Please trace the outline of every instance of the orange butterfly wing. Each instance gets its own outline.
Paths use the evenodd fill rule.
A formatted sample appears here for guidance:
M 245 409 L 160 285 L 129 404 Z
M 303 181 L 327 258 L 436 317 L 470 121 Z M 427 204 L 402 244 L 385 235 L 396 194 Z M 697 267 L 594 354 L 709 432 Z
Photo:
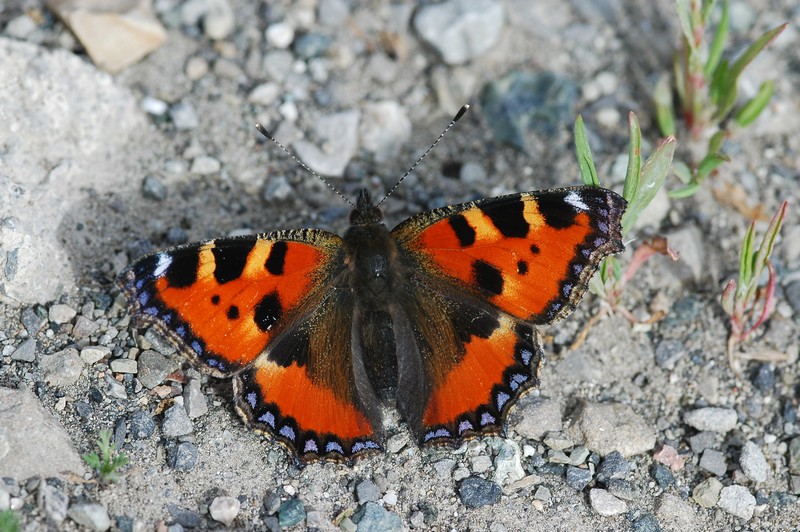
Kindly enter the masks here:
M 517 194 L 436 209 L 409 219 L 392 231 L 401 249 L 408 251 L 407 261 L 418 263 L 415 294 L 408 300 L 435 301 L 418 309 L 407 303 L 406 312 L 414 330 L 430 383 L 420 427 L 415 428 L 423 441 L 455 440 L 465 435 L 500 431 L 505 413 L 523 391 L 538 383 L 538 371 L 543 355 L 534 324 L 550 323 L 567 315 L 576 307 L 602 257 L 622 250 L 620 221 L 626 202 L 612 191 L 594 187 L 576 187 Z M 439 326 L 431 326 L 430 309 L 446 309 L 435 318 Z M 412 402 L 412 398 L 398 398 L 398 403 Z
M 274 436 L 305 460 L 328 454 L 343 457 L 380 446 L 379 417 L 370 405 L 371 389 L 356 388 L 349 334 L 327 337 L 326 341 L 314 341 L 313 330 L 349 331 L 352 326 L 352 301 L 341 300 L 342 292 L 334 289 L 343 265 L 342 239 L 337 235 L 315 230 L 280 231 L 266 235 L 219 239 L 163 251 L 142 258 L 121 274 L 119 281 L 129 298 L 136 325 L 153 325 L 204 371 L 216 376 L 236 375 L 234 386 L 238 413 L 255 428 Z

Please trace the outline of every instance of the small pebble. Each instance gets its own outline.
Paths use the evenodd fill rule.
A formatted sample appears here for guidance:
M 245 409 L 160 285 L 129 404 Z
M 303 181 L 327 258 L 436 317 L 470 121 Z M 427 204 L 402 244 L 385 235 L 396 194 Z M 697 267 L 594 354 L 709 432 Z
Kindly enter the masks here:
M 640 490 L 636 484 L 624 479 L 612 479 L 608 481 L 607 486 L 608 491 L 613 495 L 622 499 L 631 501 L 639 498 L 641 494 Z
M 281 503 L 278 512 L 278 518 L 280 526 L 284 528 L 288 528 L 301 522 L 306 518 L 306 513 L 304 504 L 300 499 L 294 498 Z
M 719 499 L 720 492 L 723 486 L 721 482 L 715 478 L 711 477 L 701 482 L 696 486 L 692 492 L 692 497 L 702 508 L 711 508 L 715 506 Z
M 268 44 L 274 48 L 283 49 L 287 49 L 294 39 L 295 33 L 294 29 L 290 24 L 283 22 L 278 22 L 267 27 L 265 34 Z
M 202 175 L 214 174 L 220 171 L 221 167 L 220 161 L 213 157 L 204 155 L 195 158 L 192 163 L 190 170 L 191 173 Z
M 705 470 L 719 477 L 724 476 L 727 470 L 727 465 L 724 454 L 719 451 L 712 449 L 706 449 L 703 453 L 699 463 L 700 468 Z
M 739 462 L 743 472 L 750 479 L 755 482 L 765 482 L 767 478 L 768 466 L 766 459 L 759 446 L 749 440 L 743 447 L 739 458 Z
M 26 362 L 34 362 L 36 358 L 36 350 L 37 352 L 36 340 L 32 338 L 29 338 L 24 341 L 11 352 L 11 359 L 14 360 Z
M 359 504 L 365 504 L 366 502 L 377 501 L 381 496 L 380 490 L 376 484 L 369 479 L 364 479 L 356 485 L 356 498 Z
M 130 426 L 129 430 L 132 438 L 140 440 L 149 438 L 154 433 L 156 426 L 154 419 L 146 412 L 142 411 L 137 411 L 132 414 L 130 418 Z
M 173 438 L 186 435 L 192 433 L 194 429 L 191 419 L 189 418 L 183 405 L 176 403 L 164 412 L 164 418 L 162 424 L 162 432 L 165 438 Z
M 166 446 L 167 452 L 167 465 L 173 469 L 187 471 L 193 469 L 196 465 L 198 454 L 198 450 L 196 446 L 189 442 L 173 443 Z
M 708 431 L 720 433 L 726 433 L 735 428 L 738 422 L 738 416 L 736 411 L 728 408 L 712 407 L 705 407 L 684 413 L 684 421 L 689 425 L 700 431 Z
M 632 466 L 627 462 L 619 451 L 613 451 L 604 457 L 597 470 L 596 477 L 598 482 L 602 484 L 607 484 L 612 479 L 620 479 L 625 478 L 632 469 Z
M 479 477 L 472 476 L 464 479 L 458 487 L 458 491 L 462 504 L 470 508 L 475 508 L 488 505 L 493 505 L 500 501 L 502 493 L 500 486 L 493 482 Z
M 185 74 L 189 80 L 196 81 L 200 79 L 208 73 L 209 69 L 209 63 L 203 58 L 198 56 L 189 57 L 185 67 Z
M 604 489 L 594 488 L 589 491 L 589 497 L 592 508 L 599 514 L 607 517 L 621 514 L 627 511 L 627 504 Z
M 694 454 L 699 455 L 708 448 L 712 448 L 716 446 L 717 434 L 713 432 L 704 431 L 688 438 L 691 449 Z
M 267 82 L 257 86 L 248 94 L 248 101 L 254 104 L 264 106 L 269 106 L 277 100 L 281 92 L 281 88 L 277 83 Z
M 209 513 L 213 519 L 229 527 L 240 513 L 241 503 L 236 497 L 224 496 L 222 497 L 216 497 L 209 506 Z
M 110 368 L 112 372 L 117 373 L 136 374 L 138 371 L 138 365 L 136 361 L 132 359 L 126 358 L 119 358 L 111 361 Z
M 387 510 L 375 502 L 369 502 L 360 507 L 352 517 L 353 522 L 357 523 L 357 530 L 381 532 L 401 532 L 403 529 L 403 524 L 400 516 Z
M 86 346 L 80 352 L 80 357 L 86 364 L 90 365 L 94 364 L 111 355 L 111 351 L 108 347 L 102 346 Z
M 50 307 L 48 314 L 49 321 L 58 324 L 65 324 L 71 322 L 77 314 L 77 311 L 69 306 L 64 304 L 55 304 Z
M 159 117 L 164 115 L 169 110 L 169 105 L 162 100 L 151 96 L 145 96 L 140 102 L 140 108 L 147 113 L 153 116 Z
M 109 529 L 112 524 L 107 511 L 103 505 L 95 503 L 80 503 L 78 504 L 73 504 L 69 509 L 67 513 L 72 520 L 81 525 L 95 531 L 104 531 Z
M 199 119 L 194 108 L 190 103 L 184 101 L 174 104 L 170 109 L 170 116 L 172 121 L 178 130 L 189 130 L 197 128 L 199 125 Z
M 675 483 L 675 479 L 674 477 L 668 468 L 661 464 L 655 464 L 651 470 L 651 475 L 654 479 L 661 489 L 665 489 Z
M 566 471 L 566 484 L 577 491 L 580 491 L 584 489 L 592 479 L 592 473 L 587 469 L 580 468 L 573 466 L 567 466 Z
M 723 487 L 720 492 L 720 496 L 717 505 L 728 513 L 745 520 L 752 518 L 755 508 L 756 503 L 755 498 L 745 486 L 737 485 L 730 485 L 732 486 Z

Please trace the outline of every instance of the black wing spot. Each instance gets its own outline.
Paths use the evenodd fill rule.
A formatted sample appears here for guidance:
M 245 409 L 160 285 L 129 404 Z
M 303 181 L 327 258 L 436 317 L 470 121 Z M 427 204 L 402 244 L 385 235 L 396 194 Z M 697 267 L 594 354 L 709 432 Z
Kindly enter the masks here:
M 269 352 L 268 359 L 281 367 L 287 367 L 293 363 L 301 367 L 307 364 L 310 346 L 310 340 L 307 331 L 302 327 L 287 333 Z
M 230 320 L 235 320 L 239 318 L 240 317 L 240 313 L 238 307 L 234 305 L 231 305 L 228 309 L 226 313 L 227 318 Z
M 448 221 L 455 234 L 459 241 L 459 244 L 463 247 L 467 247 L 473 245 L 475 242 L 476 233 L 474 229 L 463 215 L 457 214 L 450 217 Z
M 574 225 L 577 213 L 574 208 L 565 201 L 566 192 L 562 192 L 558 194 L 550 194 L 538 197 L 538 209 L 548 226 L 557 229 L 565 229 Z
M 277 275 L 282 275 L 284 272 L 285 262 L 288 246 L 285 241 L 278 241 L 273 244 L 270 250 L 270 254 L 265 263 L 265 268 L 270 274 Z
M 482 212 L 489 217 L 495 227 L 506 237 L 513 237 L 522 238 L 527 236 L 530 227 L 524 216 L 524 203 L 521 199 L 511 202 L 493 203 L 481 208 Z
M 480 309 L 463 303 L 453 315 L 454 330 L 458 335 L 462 343 L 468 343 L 473 336 L 485 339 L 491 337 L 495 330 L 501 326 L 497 316 Z
M 214 305 L 218 305 L 220 302 L 220 296 L 217 294 L 216 294 L 211 297 L 211 303 Z
M 283 311 L 277 292 L 273 291 L 262 299 L 255 308 L 254 320 L 259 329 L 266 333 L 280 318 Z
M 536 244 L 531 244 L 530 246 L 530 250 L 532 254 L 536 255 L 540 253 L 541 250 L 540 249 Z
M 215 278 L 220 285 L 237 279 L 241 276 L 247 261 L 250 252 L 255 244 L 255 240 L 246 246 L 214 247 L 211 250 L 215 260 L 215 267 L 214 274 Z
M 483 289 L 493 294 L 498 295 L 502 293 L 504 283 L 502 274 L 498 268 L 482 260 L 477 260 L 473 262 L 472 267 L 476 283 Z
M 184 288 L 193 285 L 197 279 L 197 272 L 199 264 L 199 251 L 196 249 L 189 252 L 179 254 L 173 257 L 165 276 L 169 285 L 175 288 Z
M 518 274 L 523 275 L 527 274 L 527 273 L 529 269 L 527 261 L 523 260 L 519 260 L 517 263 L 517 270 Z

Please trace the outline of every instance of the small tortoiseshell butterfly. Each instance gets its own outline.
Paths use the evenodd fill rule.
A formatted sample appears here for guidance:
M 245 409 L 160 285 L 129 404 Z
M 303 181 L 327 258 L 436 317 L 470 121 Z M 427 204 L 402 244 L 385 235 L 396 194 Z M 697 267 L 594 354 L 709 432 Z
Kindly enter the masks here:
M 397 407 L 419 443 L 457 442 L 467 437 L 502 432 L 505 415 L 523 392 L 536 386 L 544 354 L 536 325 L 548 324 L 569 314 L 576 306 L 603 256 L 622 251 L 620 222 L 626 203 L 617 193 L 598 187 L 576 187 L 514 194 L 440 208 L 413 216 L 389 231 L 367 190 L 361 190 L 344 237 L 318 229 L 286 230 L 257 235 L 217 239 L 161 251 L 137 260 L 118 279 L 129 299 L 136 326 L 153 325 L 204 371 L 216 377 L 232 377 L 236 410 L 252 429 L 273 436 L 305 462 L 321 458 L 346 460 L 383 446 L 382 401 L 393 396 Z

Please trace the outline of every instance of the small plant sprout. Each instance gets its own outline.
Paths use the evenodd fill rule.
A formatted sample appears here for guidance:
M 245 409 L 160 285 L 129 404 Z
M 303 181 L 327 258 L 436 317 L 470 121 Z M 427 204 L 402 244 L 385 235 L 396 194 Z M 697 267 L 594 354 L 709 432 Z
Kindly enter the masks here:
M 729 159 L 721 151 L 723 141 L 732 134 L 735 127 L 745 127 L 751 124 L 767 106 L 773 94 L 774 84 L 772 80 L 764 81 L 754 96 L 737 108 L 738 82 L 744 69 L 787 27 L 786 23 L 769 30 L 758 38 L 736 60 L 727 59 L 725 47 L 729 26 L 728 0 L 722 0 L 719 21 L 714 31 L 708 31 L 716 0 L 675 0 L 682 34 L 681 47 L 674 57 L 674 87 L 667 75 L 662 76 L 656 84 L 654 94 L 657 121 L 664 136 L 676 135 L 676 111 L 672 97 L 674 89 L 678 97 L 678 110 L 693 141 L 709 138 L 705 154 L 692 161 L 692 166 L 676 160 L 674 172 L 683 183 L 682 187 L 669 193 L 673 197 L 687 197 L 696 193 L 702 182 L 718 167 Z
M 623 193 L 628 205 L 622 219 L 622 237 L 626 240 L 638 218 L 651 202 L 663 184 L 669 172 L 676 145 L 675 137 L 667 137 L 643 164 L 641 154 L 641 134 L 638 119 L 632 111 L 629 115 L 629 156 Z M 678 255 L 670 249 L 665 238 L 656 237 L 640 243 L 627 267 L 623 268 L 618 258 L 612 256 L 604 259 L 595 275 L 590 281 L 588 289 L 602 300 L 601 311 L 592 318 L 573 344 L 573 349 L 582 343 L 590 327 L 608 312 L 618 312 L 634 323 L 641 321 L 620 304 L 620 298 L 627 283 L 631 280 L 638 269 L 654 254 L 665 254 L 676 260 Z M 578 116 L 575 125 L 575 145 L 582 179 L 585 185 L 599 186 L 599 180 L 587 139 L 582 117 Z M 658 320 L 658 315 L 650 320 Z
M 100 454 L 94 452 L 82 455 L 83 460 L 99 474 L 101 482 L 108 483 L 112 483 L 119 479 L 122 474 L 117 470 L 129 462 L 123 453 L 115 454 L 114 444 L 110 442 L 112 434 L 110 430 L 105 429 L 100 431 L 99 438 L 96 443 Z
M 775 361 L 785 358 L 778 353 L 745 354 L 737 352 L 737 346 L 748 339 L 771 315 L 775 306 L 774 296 L 776 283 L 776 274 L 770 259 L 776 239 L 781 228 L 787 208 L 787 202 L 784 201 L 772 219 L 758 249 L 754 250 L 755 222 L 751 223 L 745 235 L 741 249 L 738 281 L 732 278 L 724 288 L 721 298 L 721 306 L 730 318 L 730 332 L 727 343 L 727 352 L 730 365 L 737 375 L 741 373 L 740 359 L 751 359 Z M 767 274 L 766 285 L 760 285 L 765 268 Z
M 17 517 L 11 509 L 8 509 L 0 511 L 0 531 L 5 532 L 17 532 L 19 529 L 19 521 Z

